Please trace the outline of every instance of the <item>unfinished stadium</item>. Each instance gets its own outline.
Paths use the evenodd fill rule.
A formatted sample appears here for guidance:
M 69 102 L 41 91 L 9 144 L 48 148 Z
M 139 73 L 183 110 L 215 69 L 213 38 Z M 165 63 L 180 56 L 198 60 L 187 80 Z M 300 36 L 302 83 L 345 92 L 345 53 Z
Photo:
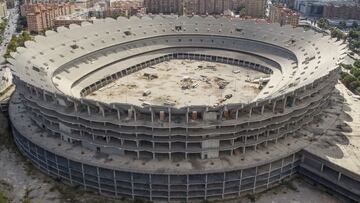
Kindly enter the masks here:
M 9 113 L 16 145 L 42 171 L 67 183 L 114 197 L 142 198 L 154 201 L 190 201 L 232 198 L 265 190 L 300 172 L 327 184 L 342 194 L 355 200 L 359 199 L 360 173 L 343 169 L 305 150 L 311 140 L 299 134 L 299 130 L 308 125 L 326 106 L 337 82 L 339 70 L 338 65 L 346 49 L 342 42 L 312 31 L 305 31 L 301 28 L 234 19 L 207 17 L 179 17 L 147 16 L 142 18 L 137 17 L 100 20 L 51 31 L 46 31 L 45 36 L 36 36 L 34 41 L 27 41 L 24 47 L 18 48 L 9 60 L 13 67 L 16 90 L 10 102 Z

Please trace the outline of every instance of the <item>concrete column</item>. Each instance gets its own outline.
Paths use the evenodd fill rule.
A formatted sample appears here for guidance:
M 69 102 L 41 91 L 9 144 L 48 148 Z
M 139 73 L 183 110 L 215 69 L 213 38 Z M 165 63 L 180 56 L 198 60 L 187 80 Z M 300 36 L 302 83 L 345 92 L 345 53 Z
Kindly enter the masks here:
M 225 188 L 225 184 L 226 180 L 225 182 L 226 175 L 225 171 L 223 174 L 223 178 L 222 189 L 222 199 L 224 199 Z
M 267 137 L 266 140 L 267 138 L 266 143 L 265 145 L 268 146 L 269 136 L 269 131 L 266 131 L 266 135 Z
M 59 170 L 59 166 L 57 156 L 55 155 L 56 166 L 57 172 L 58 177 L 60 177 Z M 28 141 L 28 143 L 29 143 L 29 142 Z M 30 151 L 30 148 L 29 149 Z
M 150 196 L 149 194 L 150 198 L 150 201 L 153 201 L 152 194 L 152 176 L 150 172 L 149 177 L 149 190 Z
M 98 106 L 103 117 L 105 117 L 105 111 L 103 107 L 99 105 L 100 106 Z
M 86 190 L 87 186 L 86 188 L 85 176 L 85 173 L 83 164 L 81 163 L 82 174 L 83 182 L 84 189 Z
M 339 182 L 341 179 L 342 173 L 340 172 L 339 171 L 337 181 Z
M 169 119 L 168 117 L 169 121 L 169 125 L 171 122 L 171 108 L 168 108 Z M 169 126 L 170 128 L 170 125 Z
M 269 166 L 269 171 L 267 181 L 267 189 L 269 187 L 269 183 L 272 166 L 272 163 L 270 163 Z
M 262 105 L 261 111 L 261 115 L 265 114 L 264 113 L 264 105 Z
M 249 117 L 253 116 L 252 115 L 252 108 L 251 106 L 249 113 Z
M 132 109 L 134 117 L 134 121 L 137 121 L 137 116 L 136 111 L 132 106 L 131 110 Z
M 171 193 L 170 192 L 171 188 L 170 190 L 170 175 L 168 175 L 168 184 L 167 182 L 168 188 L 168 202 L 170 202 Z
M 239 110 L 237 108 L 236 113 L 236 120 L 238 120 L 238 118 Z
M 154 125 L 154 113 L 152 108 L 150 106 L 151 118 L 152 125 Z
M 253 192 L 254 194 L 256 189 L 256 185 L 257 175 L 258 167 L 256 167 L 255 170 L 254 184 L 253 187 Z
M 75 113 L 78 113 L 78 103 L 76 102 L 74 102 L 74 109 Z
M 43 89 L 43 100 L 46 102 L 47 101 L 45 91 Z
M 282 176 L 283 169 L 284 163 L 284 157 L 282 160 L 281 167 L 280 174 L 279 183 Z
M 121 110 L 117 109 L 117 116 L 118 120 L 121 120 L 121 116 L 120 111 Z
M 187 179 L 186 185 L 187 189 L 186 190 L 186 202 L 190 201 L 189 200 L 189 175 L 186 175 Z
M 100 182 L 99 169 L 100 168 L 96 167 L 97 175 L 97 181 L 99 193 L 101 194 L 101 189 Z
M 295 159 L 295 155 L 294 153 L 292 157 L 291 170 L 291 174 L 289 175 L 292 175 L 294 168 L 293 170 L 294 166 Z
M 91 110 L 89 105 L 87 105 L 87 109 L 89 117 L 91 114 Z
M 323 162 L 321 165 L 321 172 L 323 172 L 324 166 Z
M 116 176 L 116 172 L 117 171 L 113 170 L 113 175 L 114 187 L 115 191 L 114 189 L 115 192 L 115 196 L 118 197 L 117 187 Z
M 131 195 L 133 200 L 135 198 L 134 193 L 134 182 L 133 173 L 131 173 Z
M 276 101 L 274 101 L 272 110 L 273 112 L 274 113 L 275 113 Z
M 240 170 L 240 174 L 239 187 L 238 196 L 241 196 L 241 185 L 243 173 L 243 170 Z
M 287 100 L 287 95 L 284 99 L 283 107 L 283 111 L 285 111 Z
M 206 201 L 207 197 L 207 193 L 208 181 L 208 174 L 206 174 L 205 179 L 205 191 L 204 198 Z
M 292 103 L 292 106 L 295 106 L 296 100 L 296 99 L 295 95 L 294 95 Z

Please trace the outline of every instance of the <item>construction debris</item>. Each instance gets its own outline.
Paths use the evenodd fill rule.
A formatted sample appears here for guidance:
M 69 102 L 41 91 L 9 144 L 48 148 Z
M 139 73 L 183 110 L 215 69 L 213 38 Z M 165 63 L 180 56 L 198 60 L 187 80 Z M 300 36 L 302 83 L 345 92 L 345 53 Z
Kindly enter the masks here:
M 137 87 L 137 85 L 135 84 L 128 84 L 125 86 L 129 89 L 133 89 Z
M 165 106 L 175 106 L 176 104 L 176 102 L 170 100 L 166 100 L 164 103 Z
M 216 66 L 210 65 L 202 66 L 204 65 L 199 65 L 196 70 L 200 70 L 198 69 L 202 70 L 206 70 L 205 69 L 216 71 L 216 69 L 217 71 Z
M 233 95 L 232 94 L 228 94 L 224 96 L 226 97 L 224 98 L 228 99 L 232 98 Z
M 199 80 L 203 82 L 205 82 L 209 84 L 210 84 L 210 80 L 207 76 L 203 75 L 200 75 L 200 76 Z
M 152 105 L 148 102 L 144 102 L 140 105 L 145 106 L 149 106 Z
M 180 82 L 180 83 L 182 89 L 187 89 L 194 88 L 198 86 L 198 84 L 194 84 L 194 80 L 193 82 L 192 78 L 188 77 L 184 77 Z
M 231 82 L 229 82 L 224 79 L 219 77 L 215 77 L 214 80 L 217 85 L 218 85 L 219 89 L 223 89 Z
M 151 91 L 148 89 L 143 92 L 143 96 L 147 96 L 151 94 Z
M 144 72 L 143 77 L 149 80 L 152 80 L 158 78 L 158 75 L 156 74 L 149 73 L 145 73 Z
M 219 103 L 222 103 L 231 98 L 232 98 L 233 95 L 232 94 L 229 94 L 225 95 L 225 97 L 218 100 Z

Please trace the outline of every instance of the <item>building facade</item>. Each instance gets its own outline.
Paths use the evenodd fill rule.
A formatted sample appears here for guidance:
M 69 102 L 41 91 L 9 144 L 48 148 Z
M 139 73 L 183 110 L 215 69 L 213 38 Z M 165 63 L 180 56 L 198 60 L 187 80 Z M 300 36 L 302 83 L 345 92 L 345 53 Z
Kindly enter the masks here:
M 75 8 L 74 4 L 70 3 L 65 3 L 61 4 L 26 4 L 22 6 L 22 9 L 27 20 L 28 26 L 29 31 L 39 33 L 37 32 L 42 32 L 48 29 L 50 29 L 54 28 L 54 21 L 56 17 L 68 15 L 74 12 Z
M 0 2 L 0 17 L 3 18 L 1 17 L 6 17 L 7 15 L 7 6 L 6 2 Z
M 299 21 L 299 15 L 297 12 L 283 6 L 279 5 L 271 5 L 270 8 L 269 18 L 269 22 L 274 23 L 276 22 L 280 24 L 281 25 L 289 24 L 295 27 L 298 25 Z
M 356 4 L 351 5 L 347 5 L 343 4 L 337 5 L 338 4 L 329 3 L 324 6 L 323 12 L 323 16 L 324 18 L 337 19 L 349 19 L 360 20 L 360 5 L 354 5 Z
M 177 14 L 193 15 L 191 14 L 204 15 L 213 14 L 218 15 L 222 14 L 228 10 L 236 10 L 242 7 L 246 7 L 246 15 L 253 17 L 265 17 L 266 0 L 144 0 L 144 6 L 146 9 L 147 13 L 157 14 L 159 13 L 168 14 L 172 13 Z

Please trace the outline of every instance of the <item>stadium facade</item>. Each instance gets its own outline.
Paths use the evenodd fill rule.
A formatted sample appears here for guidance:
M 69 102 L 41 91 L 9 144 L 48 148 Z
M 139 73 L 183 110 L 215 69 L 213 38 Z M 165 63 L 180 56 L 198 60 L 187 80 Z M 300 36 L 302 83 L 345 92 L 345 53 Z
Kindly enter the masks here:
M 19 148 L 39 169 L 52 176 L 60 178 L 66 183 L 114 197 L 144 198 L 154 201 L 188 201 L 208 199 L 224 199 L 266 190 L 299 172 L 301 164 L 313 167 L 315 162 L 324 167 L 320 160 L 302 152 L 309 141 L 297 135 L 297 131 L 311 122 L 327 104 L 338 78 L 338 65 L 345 50 L 345 45 L 327 36 L 298 28 L 234 19 L 206 17 L 177 17 L 147 16 L 140 19 L 136 17 L 101 20 L 80 25 L 71 25 L 69 29 L 61 27 L 56 31 L 46 31 L 45 36 L 36 36 L 34 41 L 27 41 L 9 60 L 13 65 L 16 91 L 12 97 L 9 110 L 15 142 Z M 196 105 L 166 102 L 159 104 L 133 102 L 127 97 L 114 102 L 106 102 L 103 97 L 88 97 L 99 90 L 140 71 L 150 69 L 157 65 L 174 59 L 215 62 L 255 70 L 269 75 L 269 81 L 253 99 L 245 102 L 229 99 L 223 103 Z M 178 91 L 165 87 L 164 92 Z M 352 187 L 360 183 L 354 181 Z M 119 91 L 114 87 L 113 92 Z

